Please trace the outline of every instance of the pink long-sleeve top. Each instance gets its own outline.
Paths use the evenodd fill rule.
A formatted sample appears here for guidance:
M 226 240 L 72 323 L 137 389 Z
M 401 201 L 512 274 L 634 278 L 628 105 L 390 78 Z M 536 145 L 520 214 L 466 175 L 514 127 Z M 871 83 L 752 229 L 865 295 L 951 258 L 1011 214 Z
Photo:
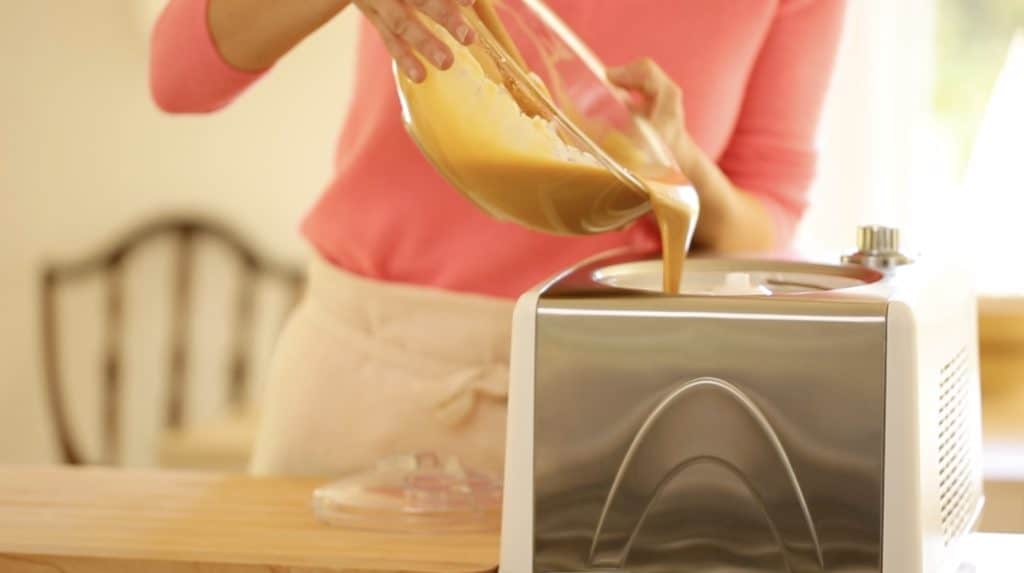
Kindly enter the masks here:
M 547 2 L 608 64 L 621 64 L 643 55 L 655 59 L 680 86 L 684 93 L 687 127 L 697 143 L 739 187 L 756 195 L 774 216 L 778 246 L 786 245 L 805 207 L 807 190 L 815 172 L 815 129 L 830 76 L 845 0 L 551 0 Z M 593 236 L 571 237 L 543 234 L 490 218 L 450 186 L 428 163 L 404 130 L 387 51 L 365 19 L 359 26 L 356 89 L 338 144 L 333 178 L 302 224 L 302 231 L 318 252 L 334 264 L 366 277 L 503 297 L 514 297 L 562 269 L 586 257 L 617 247 L 658 248 L 658 229 L 648 217 L 624 230 Z M 152 34 L 151 87 L 156 103 L 170 112 L 211 112 L 228 104 L 263 75 L 235 69 L 222 58 L 211 36 L 207 16 L 208 0 L 170 0 Z

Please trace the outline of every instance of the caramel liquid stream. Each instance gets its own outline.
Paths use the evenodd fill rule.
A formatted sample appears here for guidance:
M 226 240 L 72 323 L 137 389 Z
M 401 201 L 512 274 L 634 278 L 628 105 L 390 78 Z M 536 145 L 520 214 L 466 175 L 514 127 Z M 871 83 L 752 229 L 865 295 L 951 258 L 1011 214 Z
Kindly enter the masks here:
M 663 292 L 673 294 L 679 293 L 690 239 L 692 227 L 695 223 L 695 218 L 688 205 L 672 195 L 673 188 L 661 189 L 662 184 L 645 180 L 649 191 L 652 208 L 656 218 L 661 238 L 662 252 Z
M 565 156 L 565 145 L 543 125 L 521 117 L 503 124 L 504 116 L 524 114 L 536 119 L 536 105 L 509 88 L 516 105 L 509 105 L 507 94 L 481 88 L 481 78 L 463 74 L 459 68 L 476 69 L 496 85 L 508 85 L 496 64 L 478 42 L 467 49 L 456 44 L 437 28 L 438 37 L 446 38 L 456 55 L 456 64 L 448 74 L 428 74 L 427 81 L 415 86 L 400 78 L 409 110 L 414 118 L 414 134 L 421 147 L 437 168 L 482 209 L 501 219 L 511 220 L 534 230 L 564 234 L 589 234 L 621 229 L 652 207 L 661 236 L 664 292 L 678 294 L 692 227 L 696 219 L 695 195 L 682 184 L 665 182 L 656 177 L 644 177 L 643 155 L 624 136 L 610 137 L 601 142 L 604 151 L 641 177 L 646 197 L 602 165 Z M 500 44 L 523 70 L 529 70 L 503 25 L 492 0 L 477 0 L 469 17 L 480 33 L 489 34 L 491 42 Z M 504 125 L 513 132 L 502 134 Z M 523 121 L 530 129 L 523 131 Z

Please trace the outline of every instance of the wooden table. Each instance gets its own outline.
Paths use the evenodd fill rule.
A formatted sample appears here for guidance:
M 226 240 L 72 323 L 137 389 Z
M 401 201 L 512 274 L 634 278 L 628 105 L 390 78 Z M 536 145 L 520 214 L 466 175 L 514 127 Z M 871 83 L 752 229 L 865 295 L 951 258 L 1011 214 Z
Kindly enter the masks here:
M 476 573 L 496 569 L 498 534 L 420 535 L 392 535 L 336 529 L 317 523 L 310 510 L 310 494 L 324 479 L 265 479 L 219 474 L 98 469 L 41 468 L 0 468 L 0 571 L 7 573 L 116 573 L 141 571 L 159 573 L 292 573 L 339 572 Z
M 1024 297 L 999 297 L 987 296 L 979 299 L 979 339 L 983 404 L 986 491 L 987 503 L 982 518 L 982 527 L 987 530 L 1024 532 Z
M 983 296 L 978 299 L 978 321 L 981 376 L 982 386 L 986 394 L 998 394 L 1024 386 L 1024 296 Z
M 1024 385 L 988 390 L 983 397 L 984 465 L 986 505 L 982 515 L 982 528 L 989 531 L 1024 532 Z
M 499 542 L 497 534 L 419 535 L 389 535 L 332 528 L 315 522 L 309 507 L 310 493 L 322 479 L 264 479 L 230 475 L 175 472 L 55 468 L 0 468 L 0 571 L 7 573 L 117 573 L 141 571 L 157 573 L 293 573 L 338 572 L 473 573 L 495 571 Z M 977 556 L 975 573 L 1019 572 L 1019 560 L 1024 551 L 1024 536 L 983 534 L 970 539 L 972 554 Z
M 243 473 L 247 470 L 249 458 L 253 449 L 259 425 L 259 411 L 254 407 L 244 409 L 227 411 L 220 416 L 206 422 L 191 424 L 181 429 L 167 431 L 161 436 L 158 446 L 158 464 L 162 469 L 197 469 L 229 473 Z

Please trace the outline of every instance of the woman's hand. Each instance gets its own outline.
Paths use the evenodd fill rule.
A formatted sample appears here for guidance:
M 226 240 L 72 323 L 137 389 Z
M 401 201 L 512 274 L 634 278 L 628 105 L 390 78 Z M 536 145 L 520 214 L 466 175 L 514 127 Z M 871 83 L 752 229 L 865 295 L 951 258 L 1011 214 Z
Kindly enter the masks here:
M 414 82 L 424 81 L 427 72 L 420 60 L 415 56 L 417 52 L 439 70 L 446 70 L 452 65 L 454 57 L 448 46 L 431 32 L 418 18 L 417 11 L 422 13 L 443 27 L 464 46 L 472 43 L 475 38 L 473 30 L 461 15 L 460 7 L 471 7 L 476 0 L 353 0 L 356 5 L 376 28 L 389 52 L 403 72 Z
M 639 99 L 632 101 L 634 110 L 646 118 L 673 152 L 685 174 L 692 144 L 685 126 L 685 116 L 682 90 L 656 63 L 649 59 L 638 59 L 623 66 L 607 69 L 607 77 L 610 82 L 639 96 Z
M 760 251 L 771 248 L 774 242 L 774 221 L 759 198 L 735 186 L 711 158 L 694 142 L 686 128 L 682 90 L 659 66 L 649 59 L 642 59 L 607 71 L 609 81 L 638 95 L 640 99 L 635 102 L 635 110 L 647 118 L 671 150 L 685 176 L 691 181 L 701 201 L 700 214 L 694 237 L 694 246 L 725 252 Z

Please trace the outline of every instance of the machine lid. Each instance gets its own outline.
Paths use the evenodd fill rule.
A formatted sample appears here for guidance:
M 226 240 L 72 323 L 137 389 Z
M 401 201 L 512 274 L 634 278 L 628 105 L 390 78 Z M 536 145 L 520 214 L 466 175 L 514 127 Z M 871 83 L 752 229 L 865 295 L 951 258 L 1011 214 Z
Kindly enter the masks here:
M 380 460 L 373 467 L 315 489 L 312 502 L 315 517 L 328 524 L 347 528 L 397 533 L 452 532 L 482 532 L 495 531 L 499 528 L 502 488 L 500 480 L 464 465 L 458 457 L 432 452 L 418 452 L 394 455 Z
M 860 286 L 878 281 L 884 276 L 870 269 L 854 265 L 839 266 L 786 261 L 762 260 L 709 259 L 693 258 L 686 261 L 680 294 L 707 296 L 762 296 L 818 293 Z M 660 260 L 642 260 L 594 267 L 590 274 L 592 280 L 600 285 L 621 289 L 662 293 L 662 265 Z

